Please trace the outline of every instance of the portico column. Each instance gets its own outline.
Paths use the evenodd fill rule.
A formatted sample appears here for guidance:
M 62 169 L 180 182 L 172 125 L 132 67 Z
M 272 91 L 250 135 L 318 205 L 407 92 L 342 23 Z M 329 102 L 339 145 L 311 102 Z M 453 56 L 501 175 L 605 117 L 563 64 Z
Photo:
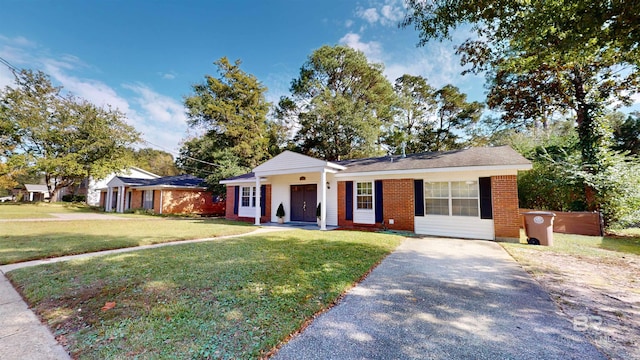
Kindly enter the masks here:
M 256 173 L 256 183 L 255 188 L 256 188 L 255 192 L 256 196 L 255 217 L 255 225 L 260 225 L 261 209 L 261 193 L 260 178 Z
M 326 184 L 327 180 L 326 171 L 324 168 L 321 173 L 321 210 L 320 217 L 321 215 L 320 224 L 320 230 L 326 230 L 326 222 L 327 200 L 327 186 Z
M 112 193 L 113 189 L 110 187 L 108 187 L 105 196 L 105 212 L 110 212 L 111 210 L 112 197 Z
M 124 209 L 123 203 L 124 197 L 124 186 L 120 186 L 118 189 L 117 206 L 117 210 L 115 210 L 119 213 L 122 213 Z

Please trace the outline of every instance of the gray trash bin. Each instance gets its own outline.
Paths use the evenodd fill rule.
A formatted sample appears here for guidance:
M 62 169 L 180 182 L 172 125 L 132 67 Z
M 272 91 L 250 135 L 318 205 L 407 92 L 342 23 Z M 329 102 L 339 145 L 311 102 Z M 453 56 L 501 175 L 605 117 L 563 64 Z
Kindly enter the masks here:
M 547 246 L 553 246 L 553 221 L 556 213 L 545 211 L 533 211 L 524 213 L 523 213 L 525 224 L 525 228 L 528 244 L 537 244 Z

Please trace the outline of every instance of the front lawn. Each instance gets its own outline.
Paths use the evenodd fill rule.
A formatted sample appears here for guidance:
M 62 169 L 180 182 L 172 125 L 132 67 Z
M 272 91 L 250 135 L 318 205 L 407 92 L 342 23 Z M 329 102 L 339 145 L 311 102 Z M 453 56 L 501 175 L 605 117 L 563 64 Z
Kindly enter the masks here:
M 550 247 L 503 243 L 504 248 L 532 275 L 551 296 L 573 326 L 584 334 L 610 359 L 640 359 L 640 318 L 637 305 L 640 301 L 640 238 L 637 230 L 630 229 L 620 233 L 603 237 L 588 236 L 554 233 L 554 245 Z
M 146 217 L 142 219 L 129 220 L 71 221 L 64 221 L 46 222 L 42 221 L 28 222 L 0 222 L 0 264 L 7 264 L 31 260 L 120 248 L 167 242 L 171 241 L 241 234 L 256 230 L 252 225 L 240 222 L 232 222 L 220 219 L 167 219 L 151 217 Z
M 8 276 L 34 309 L 49 325 L 58 339 L 76 358 L 87 359 L 122 358 L 206 358 L 225 359 L 254 358 L 264 355 L 298 329 L 317 312 L 328 307 L 371 268 L 398 245 L 402 238 L 394 235 L 348 231 L 325 232 L 297 230 L 234 238 L 211 242 L 168 247 L 21 269 L 10 272 Z
M 94 211 L 90 207 L 81 204 L 65 203 L 22 203 L 6 202 L 4 203 L 0 203 L 0 219 L 30 219 L 53 218 L 52 213 L 67 213 L 90 212 Z

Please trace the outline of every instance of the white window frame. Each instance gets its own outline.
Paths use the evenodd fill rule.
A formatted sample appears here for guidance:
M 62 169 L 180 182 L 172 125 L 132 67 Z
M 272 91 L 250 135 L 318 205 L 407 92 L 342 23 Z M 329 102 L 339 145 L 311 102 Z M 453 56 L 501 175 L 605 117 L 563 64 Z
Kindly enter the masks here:
M 239 206 L 242 208 L 249 209 L 254 209 L 256 205 L 256 190 L 255 186 L 241 186 L 240 191 L 240 202 Z M 249 206 L 243 205 L 245 197 L 246 199 L 247 197 L 245 194 L 245 189 L 248 189 L 249 193 Z
M 356 182 L 356 190 L 355 194 L 356 210 L 361 211 L 367 211 L 374 210 L 374 185 L 372 181 L 363 181 L 359 182 Z M 358 200 L 359 197 L 370 197 L 371 199 L 371 207 L 360 207 L 360 203 Z M 367 184 L 369 187 L 370 193 L 368 194 L 360 194 L 360 189 L 359 185 L 363 185 L 361 184 Z
M 153 201 L 153 190 L 143 190 L 144 196 L 143 202 L 142 206 L 144 210 L 145 209 L 152 210 L 154 206 Z
M 480 218 L 480 203 L 479 180 L 466 180 L 444 181 L 424 181 L 424 212 L 425 216 L 445 216 L 452 217 L 475 218 Z M 477 214 L 471 215 L 461 215 L 453 214 L 453 206 L 454 200 L 475 200 L 476 205 L 475 209 Z M 476 196 L 453 196 L 453 191 L 452 183 L 467 183 L 467 186 L 469 181 L 475 183 Z M 427 204 L 429 199 L 447 200 L 448 214 L 429 214 Z M 446 183 L 448 191 L 447 193 L 447 197 L 428 197 L 426 188 L 428 183 L 434 184 L 437 183 Z

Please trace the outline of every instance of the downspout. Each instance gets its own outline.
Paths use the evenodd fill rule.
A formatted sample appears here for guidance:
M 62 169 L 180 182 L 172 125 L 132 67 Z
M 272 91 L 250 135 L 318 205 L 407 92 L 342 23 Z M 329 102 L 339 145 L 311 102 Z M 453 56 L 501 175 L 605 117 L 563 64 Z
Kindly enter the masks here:
M 256 197 L 255 202 L 256 200 L 255 209 L 255 225 L 260 225 L 261 209 L 261 194 L 260 177 L 257 173 L 256 176 L 256 185 L 255 183 L 256 189 Z
M 326 223 L 327 201 L 327 181 L 326 169 L 323 169 L 321 173 L 321 183 L 320 181 L 321 189 L 321 208 L 320 217 L 321 215 L 320 222 L 320 230 L 326 230 Z

